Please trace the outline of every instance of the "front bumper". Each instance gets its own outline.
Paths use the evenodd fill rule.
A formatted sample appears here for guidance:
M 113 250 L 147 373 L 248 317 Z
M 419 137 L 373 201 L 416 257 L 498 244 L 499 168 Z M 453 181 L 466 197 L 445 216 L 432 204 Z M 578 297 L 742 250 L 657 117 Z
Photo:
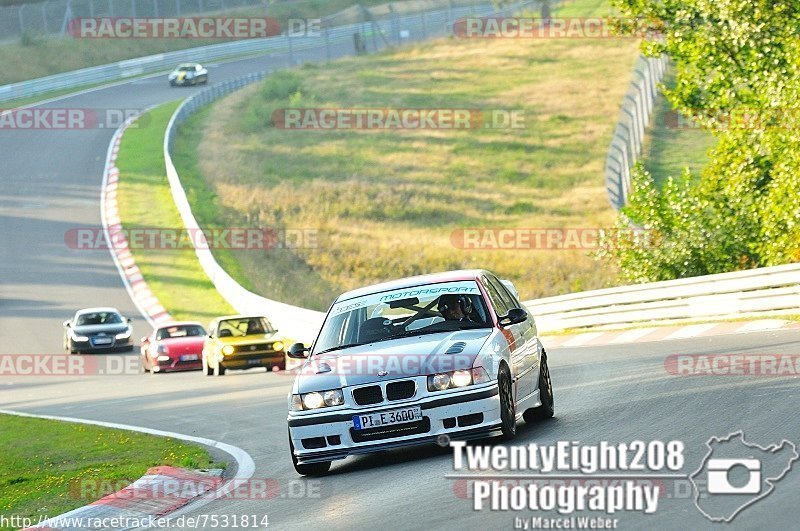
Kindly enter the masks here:
M 179 357 L 171 359 L 167 361 L 158 361 L 157 359 L 152 369 L 156 372 L 168 372 L 179 371 L 198 370 L 202 369 L 202 363 L 201 356 L 199 353 L 197 360 L 189 361 L 181 361 Z
M 70 338 L 70 347 L 72 351 L 83 352 L 111 352 L 121 350 L 131 350 L 133 346 L 132 340 L 131 336 L 126 339 L 116 339 L 111 335 L 111 343 L 98 343 L 96 338 L 91 338 L 87 341 L 76 341 Z
M 285 367 L 285 352 L 279 352 L 250 354 L 235 354 L 223 357 L 220 363 L 225 369 L 236 370 L 263 367 L 270 368 L 274 366 Z
M 288 420 L 290 437 L 298 463 L 310 463 L 342 459 L 351 455 L 362 454 L 409 446 L 441 442 L 440 436 L 445 435 L 452 439 L 482 438 L 499 434 L 501 424 L 498 388 L 496 384 L 449 394 L 441 397 L 434 395 L 416 401 L 377 407 L 338 410 L 334 413 L 323 413 L 311 415 L 289 415 Z M 412 406 L 421 406 L 423 421 L 392 426 L 386 429 L 355 430 L 353 426 L 353 415 L 393 410 Z

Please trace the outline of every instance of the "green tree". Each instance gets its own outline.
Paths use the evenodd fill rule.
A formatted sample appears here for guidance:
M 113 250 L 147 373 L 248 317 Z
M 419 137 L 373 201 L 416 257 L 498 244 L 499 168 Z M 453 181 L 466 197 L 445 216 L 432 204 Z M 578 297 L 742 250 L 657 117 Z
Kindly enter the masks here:
M 644 23 L 657 38 L 646 39 L 641 46 L 646 55 L 668 54 L 675 66 L 676 84 L 664 93 L 675 109 L 708 129 L 719 139 L 708 164 L 698 179 L 688 173 L 670 180 L 658 191 L 650 176 L 639 167 L 634 172 L 633 192 L 617 223 L 628 223 L 656 231 L 659 244 L 607 245 L 601 255 L 618 262 L 623 278 L 637 283 L 800 261 L 800 66 L 800 2 L 763 0 L 612 0 L 622 15 L 621 31 L 634 33 Z

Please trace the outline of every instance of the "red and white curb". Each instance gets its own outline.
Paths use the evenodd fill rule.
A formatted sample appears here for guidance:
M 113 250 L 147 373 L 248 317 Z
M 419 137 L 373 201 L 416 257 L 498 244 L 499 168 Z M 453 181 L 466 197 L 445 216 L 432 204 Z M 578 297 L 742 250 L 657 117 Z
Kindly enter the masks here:
M 121 530 L 148 526 L 145 522 L 165 516 L 176 517 L 181 514 L 201 507 L 217 499 L 228 497 L 252 478 L 255 471 L 255 464 L 251 456 L 241 448 L 225 443 L 206 438 L 135 426 L 74 418 L 26 413 L 10 410 L 0 410 L 0 414 L 84 424 L 131 431 L 181 440 L 214 448 L 229 455 L 236 464 L 236 473 L 233 478 L 223 479 L 216 473 L 207 474 L 169 467 L 157 467 L 128 487 L 88 505 L 38 523 L 29 529 L 112 529 Z M 167 495 L 150 496 L 146 501 L 141 499 L 141 492 L 171 493 Z M 108 525 L 95 526 L 96 522 L 106 522 Z
M 184 507 L 194 500 L 206 497 L 225 481 L 221 478 L 222 470 L 216 470 L 206 473 L 172 467 L 162 466 L 149 469 L 147 474 L 124 488 L 92 503 L 56 517 L 50 518 L 28 529 L 70 530 L 98 528 L 97 522 L 106 522 L 104 526 L 118 527 L 122 529 L 146 526 L 150 522 L 163 518 Z M 103 486 L 89 481 L 90 491 Z M 79 484 L 74 495 L 81 496 Z
M 621 344 L 662 341 L 733 334 L 756 332 L 785 329 L 800 329 L 800 323 L 796 321 L 773 319 L 764 319 L 745 322 L 729 322 L 668 326 L 648 327 L 625 330 L 589 332 L 569 335 L 551 336 L 543 335 L 543 342 L 546 347 L 553 348 L 590 347 Z
M 122 137 L 125 131 L 136 118 L 129 119 L 114 133 L 108 150 L 101 191 L 101 217 L 105 238 L 108 244 L 111 255 L 130 297 L 140 312 L 151 326 L 172 320 L 170 315 L 149 288 L 134 260 L 119 215 L 117 195 L 120 177 L 120 173 L 115 163 L 118 155 Z

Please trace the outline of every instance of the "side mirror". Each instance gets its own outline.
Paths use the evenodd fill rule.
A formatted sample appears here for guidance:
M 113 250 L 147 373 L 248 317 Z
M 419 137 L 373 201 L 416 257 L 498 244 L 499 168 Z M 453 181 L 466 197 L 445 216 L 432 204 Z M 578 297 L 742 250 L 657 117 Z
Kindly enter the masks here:
M 499 323 L 503 326 L 507 326 L 524 322 L 528 319 L 527 313 L 524 309 L 520 308 L 514 308 L 509 311 L 507 315 L 500 318 Z
M 132 319 L 130 318 L 126 318 L 126 320 L 128 324 L 132 323 Z
M 69 320 L 65 321 L 61 324 L 65 327 L 70 327 L 71 325 L 71 321 Z
M 305 347 L 303 343 L 295 343 L 289 347 L 287 354 L 290 358 L 300 359 L 304 359 L 308 357 L 308 353 L 311 348 Z

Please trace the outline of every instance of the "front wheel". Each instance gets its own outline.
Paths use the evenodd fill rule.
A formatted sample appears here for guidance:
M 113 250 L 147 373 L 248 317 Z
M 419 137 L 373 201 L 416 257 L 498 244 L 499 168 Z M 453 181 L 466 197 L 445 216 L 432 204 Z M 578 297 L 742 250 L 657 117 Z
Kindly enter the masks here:
M 215 376 L 224 376 L 226 371 L 225 367 L 218 361 L 213 370 L 214 377 Z
M 535 421 L 554 417 L 554 402 L 551 378 L 547 361 L 546 353 L 543 351 L 542 359 L 539 374 L 539 390 L 541 405 L 537 407 L 526 410 L 523 414 L 523 418 L 527 423 L 531 423 Z
M 510 371 L 506 365 L 502 365 L 499 372 L 498 381 L 501 415 L 502 440 L 511 440 L 516 434 L 516 420 L 514 399 Z
M 326 474 L 330 469 L 331 465 L 331 461 L 317 463 L 305 464 L 299 464 L 295 455 L 294 454 L 294 448 L 290 437 L 290 452 L 294 468 L 298 474 L 305 476 L 318 476 Z

